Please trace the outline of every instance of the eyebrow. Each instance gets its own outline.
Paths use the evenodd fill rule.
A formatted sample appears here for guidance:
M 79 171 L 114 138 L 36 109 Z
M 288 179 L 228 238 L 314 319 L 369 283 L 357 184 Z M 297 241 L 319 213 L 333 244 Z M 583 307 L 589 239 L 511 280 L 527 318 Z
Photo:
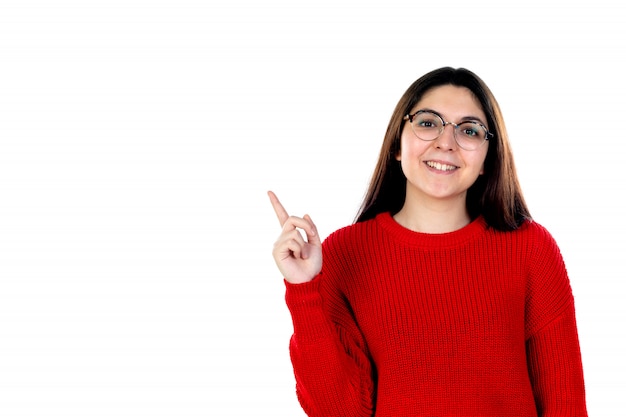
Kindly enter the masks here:
M 460 119 L 460 123 L 461 122 L 471 121 L 478 122 L 486 127 L 487 127 L 487 123 L 485 122 L 480 118 L 476 116 L 465 116 Z M 427 108 L 423 108 L 416 111 L 418 112 L 423 111 L 427 111 L 435 114 L 445 121 L 445 118 L 437 111 L 433 109 Z

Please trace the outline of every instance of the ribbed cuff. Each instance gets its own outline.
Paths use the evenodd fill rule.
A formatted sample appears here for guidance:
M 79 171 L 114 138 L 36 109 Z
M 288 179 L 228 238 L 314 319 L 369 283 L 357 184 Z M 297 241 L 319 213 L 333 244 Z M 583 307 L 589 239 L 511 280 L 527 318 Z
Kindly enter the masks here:
M 294 328 L 294 336 L 298 341 L 298 343 L 312 343 L 328 337 L 331 331 L 324 313 L 323 304 L 319 289 L 319 277 L 318 277 L 309 282 L 298 284 L 292 284 L 285 280 L 286 289 L 286 293 L 285 297 L 287 306 L 291 314 Z

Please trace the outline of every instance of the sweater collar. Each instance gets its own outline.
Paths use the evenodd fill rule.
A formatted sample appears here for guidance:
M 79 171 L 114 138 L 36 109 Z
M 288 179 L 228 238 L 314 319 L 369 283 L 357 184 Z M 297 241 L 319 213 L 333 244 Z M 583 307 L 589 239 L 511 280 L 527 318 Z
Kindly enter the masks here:
M 457 246 L 474 239 L 483 233 L 487 228 L 486 222 L 482 216 L 478 217 L 463 228 L 450 232 L 433 234 L 420 232 L 416 232 L 406 228 L 395 221 L 389 212 L 378 214 L 375 221 L 388 233 L 396 240 L 412 245 L 427 247 L 452 247 Z

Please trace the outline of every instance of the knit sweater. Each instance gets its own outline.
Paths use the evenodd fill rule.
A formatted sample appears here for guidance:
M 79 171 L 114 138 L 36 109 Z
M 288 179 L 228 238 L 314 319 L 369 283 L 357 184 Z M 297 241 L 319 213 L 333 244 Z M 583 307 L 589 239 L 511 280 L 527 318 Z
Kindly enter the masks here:
M 297 396 L 305 412 L 312 417 L 494 416 L 501 417 L 552 416 L 587 416 L 582 368 L 572 292 L 560 250 L 550 233 L 536 222 L 527 221 L 516 231 L 504 232 L 488 227 L 483 219 L 479 218 L 460 230 L 442 234 L 427 234 L 410 231 L 397 223 L 388 212 L 373 219 L 339 229 L 323 241 L 323 270 L 310 283 L 286 284 L 286 301 L 293 320 L 294 332 L 290 342 L 290 352 L 295 375 Z

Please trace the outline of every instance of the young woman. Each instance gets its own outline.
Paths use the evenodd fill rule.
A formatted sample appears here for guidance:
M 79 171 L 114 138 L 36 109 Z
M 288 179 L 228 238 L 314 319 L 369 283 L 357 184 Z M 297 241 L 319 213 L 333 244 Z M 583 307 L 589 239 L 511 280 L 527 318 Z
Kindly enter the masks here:
M 411 85 L 400 100 L 391 117 L 374 175 L 355 223 L 331 234 L 322 243 L 310 216 L 291 217 L 271 191 L 269 197 L 283 229 L 273 249 L 274 260 L 285 279 L 287 304 L 293 319 L 294 331 L 290 344 L 298 398 L 308 416 L 367 416 L 388 417 L 417 416 L 577 416 L 587 416 L 582 366 L 571 287 L 560 251 L 550 233 L 531 218 L 519 185 L 501 111 L 491 91 L 479 77 L 465 69 L 441 68 L 424 75 Z

